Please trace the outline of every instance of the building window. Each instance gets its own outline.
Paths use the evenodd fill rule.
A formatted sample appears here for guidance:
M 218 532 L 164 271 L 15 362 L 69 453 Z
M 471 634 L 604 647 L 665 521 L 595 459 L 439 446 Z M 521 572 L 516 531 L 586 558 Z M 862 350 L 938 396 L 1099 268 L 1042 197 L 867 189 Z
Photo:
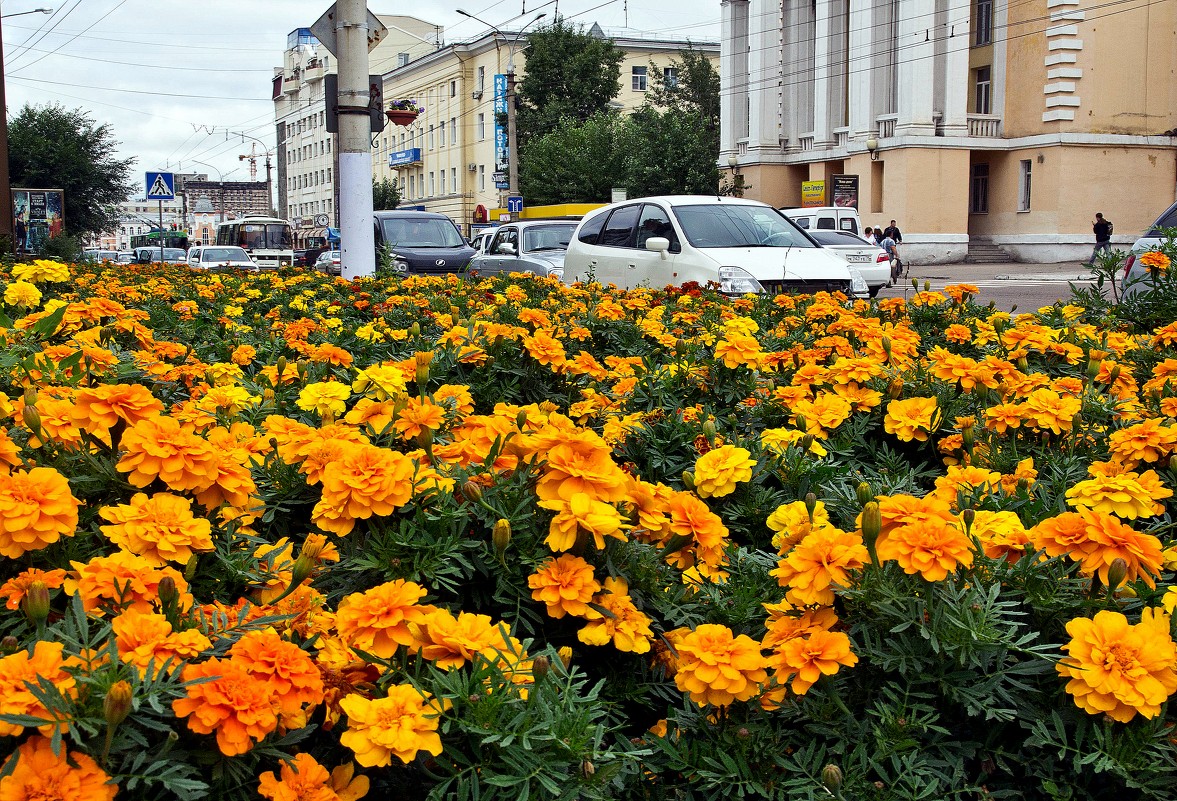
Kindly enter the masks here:
M 428 196 L 431 197 L 435 196 L 436 192 L 435 173 L 433 172 L 429 172 L 429 187 Z
M 667 88 L 676 88 L 678 84 L 678 69 L 675 67 L 667 67 L 663 69 L 663 75 L 664 83 Z
M 993 0 L 976 0 L 976 11 L 974 44 L 978 46 L 991 44 L 992 39 Z
M 476 90 L 480 92 L 484 91 L 485 77 L 485 67 L 481 66 L 477 68 Z
M 440 189 L 440 194 L 445 196 L 446 192 L 446 173 L 444 169 L 439 171 Z
M 430 125 L 428 128 L 428 149 L 432 150 L 434 147 L 435 138 L 434 137 L 434 125 Z
M 456 122 L 456 117 L 451 117 L 450 122 L 450 142 L 454 145 L 458 144 L 458 128 Z
M 484 141 L 486 137 L 485 114 L 481 113 L 477 114 L 476 131 L 478 141 Z
M 397 66 L 402 67 L 406 66 L 409 62 L 410 58 L 410 54 L 405 52 L 397 53 Z
M 981 163 L 972 165 L 970 204 L 970 213 L 977 214 L 987 214 L 988 207 L 989 163 Z
M 408 195 L 411 199 L 416 196 L 416 181 L 414 175 L 409 175 L 408 191 Z
M 478 165 L 478 188 L 481 192 L 486 189 L 486 178 L 485 165 Z
M 457 82 L 458 81 L 454 80 L 450 82 L 450 98 L 456 97 L 457 87 Z
M 1031 210 L 1031 195 L 1032 173 L 1030 160 L 1020 160 L 1019 183 L 1019 197 L 1018 210 L 1022 212 L 1027 212 Z
M 446 125 L 445 121 L 442 121 L 439 126 L 439 147 L 445 147 L 446 143 Z
M 453 193 L 457 193 L 459 190 L 457 178 L 457 168 L 452 166 L 451 171 L 451 185 Z
M 646 91 L 647 87 L 647 67 L 643 66 L 634 66 L 632 69 L 632 91 Z
M 992 113 L 991 92 L 991 67 L 986 66 L 975 69 L 975 113 L 988 115 Z

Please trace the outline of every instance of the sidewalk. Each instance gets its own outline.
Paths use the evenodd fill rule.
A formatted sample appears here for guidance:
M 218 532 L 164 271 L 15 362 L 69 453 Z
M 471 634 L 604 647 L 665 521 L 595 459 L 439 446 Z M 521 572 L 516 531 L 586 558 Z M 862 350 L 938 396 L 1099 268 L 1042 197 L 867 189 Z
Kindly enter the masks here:
M 1062 282 L 1095 280 L 1092 272 L 1080 262 L 1064 262 L 1060 263 L 1029 263 L 973 264 L 969 263 L 905 265 L 905 280 L 913 279 L 952 282 L 967 282 L 1000 280 L 1017 281 L 1057 281 Z

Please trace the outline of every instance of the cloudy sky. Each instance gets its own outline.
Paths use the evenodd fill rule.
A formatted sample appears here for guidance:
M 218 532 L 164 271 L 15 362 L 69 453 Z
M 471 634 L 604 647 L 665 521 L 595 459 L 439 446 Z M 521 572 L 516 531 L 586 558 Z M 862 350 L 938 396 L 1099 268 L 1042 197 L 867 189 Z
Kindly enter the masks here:
M 287 32 L 312 24 L 329 5 L 329 0 L 6 0 L 1 3 L 7 100 L 10 116 L 27 104 L 58 103 L 87 110 L 96 121 L 109 123 L 125 157 L 134 157 L 133 176 L 141 182 L 145 170 L 201 171 L 226 180 L 248 180 L 249 168 L 237 155 L 249 152 L 250 135 L 273 145 L 271 79 L 273 67 L 281 64 Z M 529 20 L 540 8 L 588 25 L 597 22 L 608 31 L 713 41 L 719 34 L 719 0 L 681 0 L 669 8 L 653 0 L 421 0 L 413 5 L 413 15 L 443 27 L 446 44 L 483 34 L 485 27 L 454 12 L 460 7 L 499 27 L 518 24 L 525 1 Z M 390 0 L 370 0 L 369 9 L 377 13 L 408 13 Z M 54 13 L 19 14 L 42 6 L 52 8 Z

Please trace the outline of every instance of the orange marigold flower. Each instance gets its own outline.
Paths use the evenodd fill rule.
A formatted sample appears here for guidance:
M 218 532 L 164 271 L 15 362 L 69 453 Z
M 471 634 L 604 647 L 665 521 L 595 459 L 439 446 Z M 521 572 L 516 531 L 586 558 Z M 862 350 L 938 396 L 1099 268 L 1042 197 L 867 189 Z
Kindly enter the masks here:
M 850 639 L 845 633 L 825 630 L 815 630 L 806 635 L 785 641 L 774 656 L 770 658 L 770 663 L 775 669 L 778 682 L 782 685 L 791 679 L 791 690 L 798 695 L 804 695 L 824 675 L 835 675 L 842 666 L 853 667 L 859 660 L 852 651 Z
M 702 624 L 676 643 L 678 662 L 675 677 L 676 686 L 699 705 L 727 706 L 736 701 L 745 701 L 756 695 L 768 677 L 766 669 L 767 661 L 762 655 L 759 643 L 743 634 L 736 636 L 726 626 L 715 624 Z
M 932 518 L 900 526 L 891 531 L 885 539 L 880 538 L 877 544 L 877 552 L 880 560 L 895 560 L 907 574 L 920 573 L 926 581 L 940 581 L 960 565 L 971 566 L 973 559 L 972 544 L 961 528 L 942 519 Z
M 1139 257 L 1138 262 L 1151 270 L 1155 270 L 1164 273 L 1170 265 L 1171 261 L 1167 255 L 1159 251 L 1148 251 Z
M 80 502 L 73 496 L 67 479 L 54 468 L 36 467 L 28 471 L 19 470 L 8 473 L 0 473 L 0 554 L 11 559 L 19 558 L 26 553 L 44 548 L 65 536 L 73 536 L 77 527 Z
M 1173 453 L 1177 448 L 1177 426 L 1165 425 L 1158 418 L 1149 418 L 1139 423 L 1113 432 L 1109 437 L 1108 444 L 1113 457 L 1131 469 L 1142 463 L 1154 463 Z
M 1163 513 L 1166 507 L 1158 501 L 1172 496 L 1174 491 L 1162 486 L 1155 471 L 1150 470 L 1141 474 L 1126 472 L 1115 475 L 1097 475 L 1090 479 L 1079 482 L 1066 491 L 1067 502 L 1070 506 L 1090 509 L 1130 519 L 1151 517 Z
M 893 400 L 888 403 L 884 426 L 887 433 L 895 434 L 900 441 L 926 441 L 931 430 L 935 428 L 939 415 L 936 398 L 916 397 L 904 400 Z
M 287 728 L 297 728 L 305 725 L 307 709 L 323 702 L 324 686 L 320 670 L 307 652 L 281 637 L 272 629 L 247 632 L 229 650 L 230 658 L 244 666 L 251 675 L 265 685 L 267 693 L 278 710 Z
M 871 559 L 859 534 L 847 533 L 829 525 L 811 532 L 795 545 L 770 574 L 776 576 L 780 585 L 789 588 L 786 597 L 789 602 L 800 605 L 830 605 L 835 601 L 834 586 L 850 586 L 849 570 L 860 570 Z
M 352 749 L 359 764 L 366 767 L 381 767 L 390 765 L 393 755 L 406 764 L 415 758 L 418 752 L 425 751 L 434 756 L 442 754 L 442 744 L 437 731 L 441 707 L 427 694 L 423 694 L 411 685 L 391 685 L 386 698 L 368 699 L 356 694 L 349 695 L 340 702 L 341 709 L 348 715 L 348 729 L 340 737 L 341 744 Z
M 976 511 L 970 534 L 978 539 L 986 556 L 993 559 L 1005 559 L 1011 563 L 1016 562 L 1026 553 L 1026 547 L 1030 542 L 1030 537 L 1016 513 L 1008 511 Z
M 0 599 L 4 599 L 6 607 L 11 610 L 17 610 L 29 587 L 35 581 L 41 582 L 49 589 L 56 589 L 62 586 L 66 578 L 66 571 L 61 569 L 46 571 L 35 568 L 29 568 L 4 583 L 0 588 Z
M 737 484 L 750 481 L 752 477 L 752 469 L 756 464 L 749 451 L 743 448 L 730 445 L 723 445 L 699 457 L 695 466 L 695 474 L 696 492 L 701 498 L 726 496 L 734 492 Z
M 650 649 L 650 643 L 654 636 L 650 626 L 652 619 L 637 609 L 629 595 L 627 580 L 619 578 L 607 578 L 604 583 L 604 592 L 595 598 L 595 604 L 610 613 L 605 615 L 591 608 L 585 616 L 590 622 L 578 632 L 578 639 L 588 645 L 607 645 L 611 640 L 617 649 L 624 652 L 647 653 Z
M 34 735 L 17 749 L 15 767 L 10 774 L 0 779 L 0 798 L 4 801 L 113 801 L 118 787 L 90 756 L 82 752 L 61 749 L 55 754 L 51 738 Z
M 565 553 L 547 560 L 528 579 L 533 599 L 545 603 L 549 617 L 557 619 L 570 615 L 583 618 L 589 611 L 587 604 L 592 601 L 594 595 L 602 589 L 595 577 L 593 566 L 580 557 Z
M 705 576 L 713 575 L 725 565 L 729 533 L 721 518 L 709 509 L 704 502 L 688 492 L 677 492 L 666 502 L 670 517 L 669 530 L 672 537 L 689 537 L 689 542 L 682 548 L 666 556 L 666 561 L 682 570 L 695 567 Z
M 1078 513 L 1084 525 L 1085 538 L 1068 554 L 1081 564 L 1081 569 L 1088 575 L 1097 574 L 1106 586 L 1111 564 L 1118 558 L 1124 559 L 1128 567 L 1126 581 L 1142 580 L 1151 587 L 1155 587 L 1155 577 L 1160 574 L 1163 561 L 1162 544 L 1158 538 L 1150 534 L 1136 531 L 1113 516 L 1096 511 L 1081 508 Z
M 1023 415 L 1023 409 L 1020 404 L 1012 403 L 1000 403 L 989 407 L 985 410 L 986 420 L 986 427 L 995 431 L 1000 434 L 1005 434 L 1008 430 L 1020 427 Z
M 608 444 L 592 430 L 558 431 L 558 438 L 547 451 L 545 469 L 537 488 L 537 494 L 542 500 L 569 499 L 575 494 L 583 493 L 598 501 L 613 502 L 623 500 L 628 483 L 627 476 L 613 461 Z
M 278 719 L 268 683 L 254 676 L 243 663 L 235 659 L 213 658 L 203 663 L 186 665 L 182 674 L 183 682 L 205 681 L 186 685 L 187 696 L 173 701 L 172 707 L 176 717 L 187 718 L 188 728 L 199 734 L 215 734 L 219 750 L 227 757 L 245 753 L 277 728 Z
M 445 409 L 431 402 L 427 399 L 420 399 L 414 397 L 407 399 L 405 407 L 400 411 L 393 426 L 403 439 L 410 440 L 416 437 L 425 429 L 436 431 L 442 427 L 445 421 Z
M 325 530 L 344 535 L 353 530 L 356 519 L 367 519 L 373 516 L 388 516 L 411 499 L 413 491 L 414 464 L 405 454 L 369 445 L 350 445 L 345 448 L 342 457 L 331 464 L 322 476 L 323 488 L 322 498 L 314 508 L 312 520 Z
M 331 776 L 326 769 L 309 754 L 300 752 L 289 762 L 284 761 L 281 765 L 278 778 L 272 771 L 259 774 L 258 794 L 273 801 L 337 801 L 338 797 L 330 785 Z
M 589 537 L 599 551 L 605 549 L 605 537 L 612 537 L 625 541 L 620 513 L 611 504 L 596 500 L 584 493 L 577 493 L 568 499 L 543 500 L 538 503 L 540 507 L 558 512 L 550 524 L 545 544 L 553 551 L 560 552 L 572 549 L 581 535 Z
M 566 361 L 566 353 L 563 343 L 552 337 L 546 330 L 536 330 L 535 335 L 523 337 L 522 343 L 528 354 L 540 364 L 549 366 L 553 371 L 560 372 Z
M 131 609 L 150 613 L 158 602 L 158 583 L 166 576 L 171 577 L 181 595 L 181 609 L 191 605 L 192 599 L 187 593 L 188 586 L 182 574 L 170 567 L 158 567 L 142 557 L 123 551 L 119 551 L 107 556 L 94 557 L 87 563 L 71 561 L 74 570 L 64 583 L 65 590 L 69 595 L 80 594 L 87 614 L 104 608 Z
M 1072 639 L 1061 647 L 1069 653 L 1056 667 L 1060 675 L 1069 679 L 1065 690 L 1074 697 L 1077 706 L 1090 714 L 1106 714 L 1120 722 L 1128 724 L 1138 713 L 1148 719 L 1158 715 L 1163 704 L 1177 689 L 1177 673 L 1174 669 L 1177 652 L 1170 634 L 1169 617 L 1157 609 L 1145 608 L 1139 625 L 1131 625 L 1122 613 L 1106 610 L 1098 611 L 1093 619 L 1075 618 L 1065 627 Z
M 190 500 L 170 493 L 157 493 L 150 497 L 143 493 L 136 493 L 130 504 L 101 508 L 100 516 L 114 525 L 100 526 L 103 533 L 120 548 L 143 557 L 156 566 L 161 566 L 168 562 L 187 563 L 194 552 L 210 552 L 214 547 L 211 537 L 211 524 L 207 519 L 193 517 Z
M 153 662 L 157 672 L 169 659 L 182 660 L 195 659 L 212 647 L 211 641 L 196 628 L 175 633 L 172 625 L 163 614 L 145 613 L 131 609 L 120 614 L 111 622 L 120 659 L 145 671 Z
M 63 666 L 63 644 L 40 640 L 36 642 L 31 654 L 25 650 L 0 658 L 0 715 L 23 715 L 49 720 L 54 717 L 30 691 L 27 682 L 37 687 L 42 680 L 50 682 L 64 695 L 72 696 L 75 689 L 75 679 Z M 0 720 L 0 736 L 20 735 L 24 730 L 25 726 Z M 56 726 L 51 723 L 39 727 L 40 731 L 47 736 L 52 734 Z
M 1079 413 L 1082 403 L 1080 399 L 1069 395 L 1065 396 L 1045 388 L 1039 388 L 1030 393 L 1022 407 L 1022 419 L 1039 430 L 1048 430 L 1057 435 L 1071 430 L 1073 418 Z
M 493 662 L 498 660 L 499 655 L 511 649 L 503 630 L 504 624 L 495 624 L 490 616 L 464 612 L 459 612 L 457 616 L 445 609 L 435 609 L 427 613 L 422 622 L 408 624 L 415 640 L 409 649 L 421 652 L 422 657 L 433 662 L 439 667 L 446 670 L 460 668 L 468 662 L 472 662 L 480 655 Z
M 415 582 L 398 579 L 362 592 L 347 596 L 339 606 L 336 619 L 339 634 L 350 646 L 384 659 L 391 658 L 398 646 L 411 644 L 415 641 L 408 624 L 422 622 L 432 607 L 416 605 L 428 592 Z
M 112 441 L 110 431 L 121 421 L 130 427 L 163 411 L 163 403 L 152 395 L 149 389 L 139 384 L 107 384 L 91 388 L 84 388 L 77 391 L 71 416 L 77 426 L 109 445 Z
M 144 488 L 158 478 L 174 491 L 198 490 L 206 488 L 217 479 L 217 456 L 211 445 L 174 419 L 157 415 L 137 422 L 124 433 L 120 447 L 125 453 L 116 466 L 119 471 L 129 473 L 127 480 L 136 487 Z

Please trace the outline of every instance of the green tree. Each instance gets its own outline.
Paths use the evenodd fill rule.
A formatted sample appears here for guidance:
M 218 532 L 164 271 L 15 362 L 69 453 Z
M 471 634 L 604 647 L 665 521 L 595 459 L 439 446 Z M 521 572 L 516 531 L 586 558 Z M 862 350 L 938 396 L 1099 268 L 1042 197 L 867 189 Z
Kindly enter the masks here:
M 516 121 L 518 144 L 525 164 L 530 142 L 555 130 L 564 119 L 582 122 L 608 109 L 619 90 L 618 82 L 623 54 L 610 40 L 584 32 L 582 27 L 571 25 L 558 17 L 555 22 L 530 34 L 524 52 L 526 59 L 526 75 L 518 85 Z
M 119 217 L 116 205 L 131 195 L 130 171 L 134 158 L 118 159 L 115 154 L 119 144 L 114 138 L 109 125 L 96 123 L 84 110 L 66 108 L 58 103 L 41 106 L 25 105 L 9 123 L 9 166 L 12 186 L 64 189 L 64 229 L 73 236 L 99 233 L 117 226 Z
M 623 185 L 625 169 L 623 144 L 628 130 L 628 123 L 615 112 L 602 111 L 582 123 L 566 117 L 554 130 L 536 138 L 528 147 L 527 156 L 520 166 L 520 184 L 523 195 L 536 205 L 565 202 L 609 202 L 612 187 Z
M 720 76 L 708 56 L 700 51 L 690 48 L 679 52 L 680 60 L 671 62 L 669 75 L 650 63 L 651 84 L 646 96 L 647 104 L 666 110 L 699 113 L 707 122 L 709 127 L 717 132 L 720 118 Z
M 399 205 L 401 198 L 398 179 L 390 179 L 386 177 L 378 181 L 373 178 L 373 210 L 394 210 Z

